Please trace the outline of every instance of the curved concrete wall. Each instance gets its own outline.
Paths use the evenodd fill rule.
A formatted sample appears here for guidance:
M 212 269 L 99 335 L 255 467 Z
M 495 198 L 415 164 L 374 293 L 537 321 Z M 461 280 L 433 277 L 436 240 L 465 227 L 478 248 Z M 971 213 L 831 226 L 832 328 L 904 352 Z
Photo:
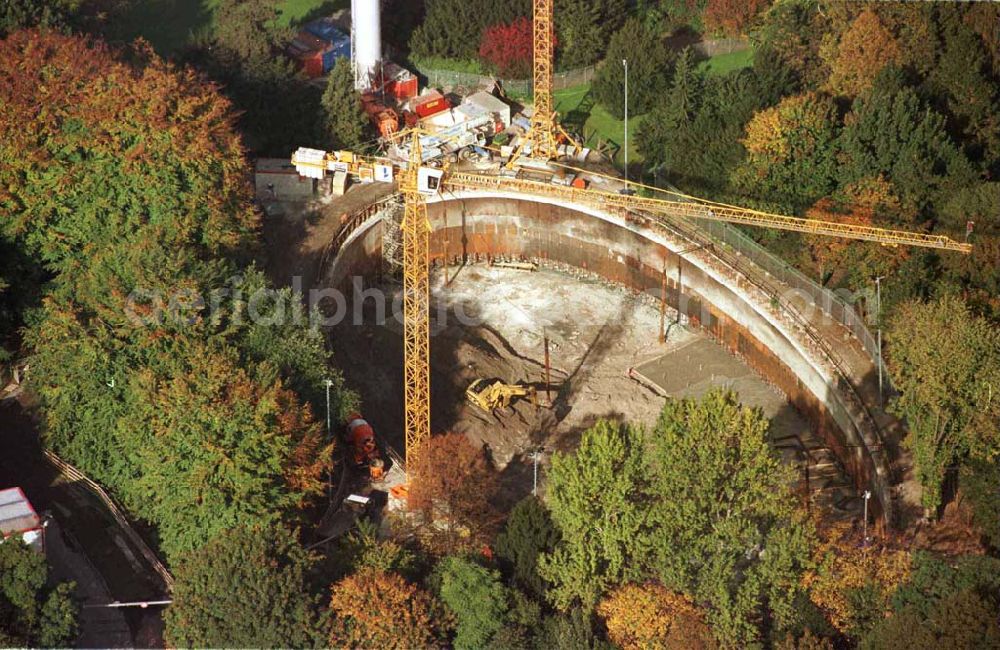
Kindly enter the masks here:
M 709 250 L 690 250 L 692 244 L 638 221 L 592 207 L 559 205 L 542 197 L 529 199 L 516 195 L 454 193 L 430 200 L 427 213 L 431 222 L 431 258 L 437 262 L 470 256 L 513 256 L 547 260 L 582 268 L 638 291 L 660 295 L 666 269 L 668 302 L 720 341 L 786 394 L 790 402 L 806 416 L 843 464 L 859 490 L 870 489 L 876 498 L 872 510 L 881 521 L 892 521 L 888 469 L 870 419 L 845 380 L 803 331 L 764 293 Z M 381 222 L 372 219 L 352 234 L 323 275 L 327 286 L 345 286 L 349 276 L 377 274 L 381 255 Z M 681 263 L 680 295 L 677 291 L 678 259 Z

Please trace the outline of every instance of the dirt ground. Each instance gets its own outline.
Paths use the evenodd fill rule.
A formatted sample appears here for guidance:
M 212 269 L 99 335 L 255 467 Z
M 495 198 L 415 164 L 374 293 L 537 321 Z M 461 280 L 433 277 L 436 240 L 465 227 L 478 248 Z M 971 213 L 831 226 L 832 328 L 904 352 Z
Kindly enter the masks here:
M 302 287 L 309 288 L 314 286 L 317 268 L 326 247 L 341 228 L 341 215 L 355 212 L 375 202 L 393 191 L 393 186 L 384 182 L 353 186 L 341 197 L 326 197 L 307 202 L 270 202 L 265 207 L 262 228 L 263 248 L 261 252 L 261 261 L 265 270 L 278 286 L 293 286 L 293 277 L 302 277 Z
M 531 272 L 480 265 L 437 269 L 432 276 L 431 366 L 432 430 L 465 432 L 475 444 L 486 444 L 503 475 L 504 499 L 515 500 L 530 491 L 532 483 L 532 451 L 541 448 L 543 471 L 551 452 L 574 449 L 582 432 L 602 417 L 652 426 L 665 400 L 661 391 L 675 397 L 699 396 L 715 385 L 737 390 L 746 404 L 759 407 L 774 421 L 773 442 L 789 463 L 812 465 L 812 490 L 825 493 L 843 509 L 854 509 L 842 475 L 796 411 L 787 405 L 785 398 L 699 330 L 673 323 L 674 313 L 667 311 L 669 334 L 665 344 L 658 341 L 660 315 L 656 306 L 638 300 L 623 289 L 547 269 Z M 366 416 L 390 445 L 402 449 L 402 325 L 388 307 L 382 322 L 374 299 L 367 299 L 361 312 L 364 321 L 356 324 L 348 318 L 329 332 L 335 359 L 362 398 Z M 467 402 L 464 392 L 479 377 L 533 385 L 538 393 L 537 405 L 522 399 L 507 414 L 488 414 Z M 628 376 L 635 367 L 662 387 L 657 391 Z M 546 391 L 544 355 L 546 337 L 549 343 L 551 387 Z M 399 287 L 384 286 L 390 304 Z

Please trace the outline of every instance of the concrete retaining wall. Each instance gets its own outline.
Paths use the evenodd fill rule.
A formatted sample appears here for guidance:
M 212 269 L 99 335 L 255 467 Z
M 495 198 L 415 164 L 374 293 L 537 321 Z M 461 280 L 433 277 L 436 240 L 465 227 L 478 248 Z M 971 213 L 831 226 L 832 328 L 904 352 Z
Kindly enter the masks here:
M 880 448 L 871 444 L 873 431 L 855 405 L 848 385 L 794 326 L 783 319 L 779 309 L 742 276 L 729 274 L 711 250 L 691 250 L 690 242 L 676 240 L 665 231 L 592 208 L 559 206 L 540 199 L 529 200 L 515 196 L 450 195 L 429 204 L 431 259 L 436 263 L 472 257 L 506 256 L 549 260 L 585 269 L 635 290 L 660 296 L 666 273 L 667 302 L 706 330 L 787 395 L 790 403 L 809 419 L 819 435 L 841 461 L 859 491 L 869 488 L 873 494 L 873 512 L 880 522 L 891 521 L 888 468 Z M 381 264 L 381 224 L 374 220 L 355 231 L 323 274 L 325 286 L 348 287 L 352 275 L 373 276 Z M 681 292 L 677 292 L 679 260 Z

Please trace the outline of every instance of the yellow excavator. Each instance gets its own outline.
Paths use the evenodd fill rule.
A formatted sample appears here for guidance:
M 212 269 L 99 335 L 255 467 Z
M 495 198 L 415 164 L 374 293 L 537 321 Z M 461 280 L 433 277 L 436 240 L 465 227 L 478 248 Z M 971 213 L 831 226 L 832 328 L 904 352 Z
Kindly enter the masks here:
M 507 409 L 515 398 L 527 397 L 536 404 L 536 392 L 534 387 L 520 384 L 507 384 L 498 379 L 478 378 L 466 389 L 466 397 L 470 402 L 484 411 L 491 414 L 497 409 Z

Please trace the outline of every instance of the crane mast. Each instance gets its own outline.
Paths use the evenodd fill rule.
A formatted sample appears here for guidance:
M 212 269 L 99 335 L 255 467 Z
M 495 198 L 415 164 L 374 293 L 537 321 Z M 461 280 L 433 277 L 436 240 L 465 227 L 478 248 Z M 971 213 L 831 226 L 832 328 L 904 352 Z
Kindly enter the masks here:
M 533 78 L 534 112 L 530 121 L 530 127 L 519 145 L 516 156 L 526 149 L 530 149 L 531 158 L 549 160 L 557 158 L 559 142 L 558 137 L 559 130 L 553 105 L 552 86 L 554 51 L 553 0 L 533 0 Z
M 419 178 L 421 162 L 420 133 L 415 130 L 413 134 L 409 163 L 401 177 L 399 186 L 405 200 L 405 210 L 402 225 L 403 244 L 404 350 L 404 424 L 407 466 L 413 467 L 416 458 L 430 434 L 429 315 L 429 225 L 426 201 L 419 189 Z

